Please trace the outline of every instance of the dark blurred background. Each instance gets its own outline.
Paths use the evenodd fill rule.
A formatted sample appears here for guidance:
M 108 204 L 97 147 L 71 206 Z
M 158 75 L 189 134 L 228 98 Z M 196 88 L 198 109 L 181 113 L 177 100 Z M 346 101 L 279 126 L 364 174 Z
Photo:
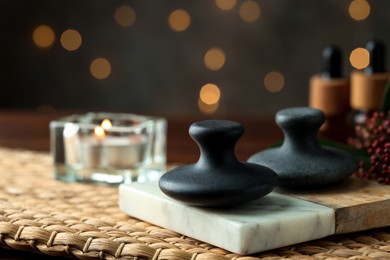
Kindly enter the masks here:
M 343 52 L 343 70 L 346 77 L 354 68 L 363 69 L 367 62 L 361 48 L 371 39 L 379 39 L 389 46 L 390 1 L 378 0 L 297 0 L 293 1 L 279 0 L 136 0 L 132 1 L 88 0 L 79 1 L 73 0 L 4 0 L 0 2 L 2 33 L 0 44 L 1 62 L 1 109 L 56 110 L 84 110 L 117 111 L 152 114 L 186 116 L 190 115 L 237 116 L 270 114 L 282 108 L 307 104 L 309 78 L 322 69 L 321 52 L 329 44 L 339 45 Z

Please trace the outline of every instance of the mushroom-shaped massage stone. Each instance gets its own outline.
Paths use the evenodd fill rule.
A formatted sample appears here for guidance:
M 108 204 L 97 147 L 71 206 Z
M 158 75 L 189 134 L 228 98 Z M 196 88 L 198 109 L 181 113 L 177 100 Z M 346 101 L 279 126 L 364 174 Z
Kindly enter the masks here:
M 236 157 L 235 152 L 235 144 L 242 135 L 244 131 L 243 126 L 237 122 L 226 120 L 206 120 L 193 123 L 189 129 L 189 133 L 198 145 L 200 149 L 200 155 L 199 159 L 196 163 L 179 166 L 167 172 L 160 177 L 159 182 L 159 186 L 162 192 L 174 199 L 193 206 L 218 207 L 234 206 L 260 198 L 271 192 L 277 184 L 277 174 L 272 170 L 266 167 L 256 164 L 244 162 L 240 162 Z
M 352 155 L 340 149 L 320 145 L 317 139 L 317 134 L 318 130 L 325 120 L 325 115 L 321 110 L 308 107 L 295 107 L 283 109 L 277 112 L 275 118 L 276 123 L 282 130 L 284 134 L 283 144 L 279 147 L 270 148 L 259 152 L 250 157 L 247 161 L 251 163 L 255 163 L 266 166 L 274 170 L 278 174 L 279 178 L 278 185 L 283 187 L 305 189 L 317 188 L 321 186 L 326 186 L 341 181 L 352 175 L 358 169 L 358 163 Z

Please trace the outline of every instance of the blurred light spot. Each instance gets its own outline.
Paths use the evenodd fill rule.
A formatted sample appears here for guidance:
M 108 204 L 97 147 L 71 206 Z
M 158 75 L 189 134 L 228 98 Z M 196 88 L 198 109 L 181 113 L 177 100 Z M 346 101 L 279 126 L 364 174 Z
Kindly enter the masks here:
M 352 19 L 359 21 L 366 19 L 369 15 L 371 10 L 370 5 L 366 0 L 354 0 L 350 3 L 349 8 L 349 13 Z
M 36 109 L 37 112 L 45 112 L 43 113 L 50 112 L 54 112 L 57 110 L 51 105 L 47 104 L 43 104 L 39 106 Z
M 98 58 L 94 60 L 93 60 L 90 66 L 90 71 L 93 76 L 98 79 L 106 79 L 111 73 L 111 65 L 107 59 L 103 58 Z
M 135 10 L 131 7 L 127 5 L 122 5 L 116 9 L 114 16 L 114 18 L 117 24 L 123 27 L 129 27 L 131 26 L 135 23 L 136 19 L 136 14 Z
M 237 1 L 235 0 L 215 0 L 215 2 L 218 8 L 222 9 L 220 10 L 226 10 L 224 11 L 230 10 L 235 6 Z
M 55 39 L 55 34 L 52 28 L 46 25 L 41 25 L 34 29 L 32 36 L 33 40 L 33 41 L 37 46 L 42 48 L 46 48 L 50 46 L 54 43 Z
M 211 70 L 214 71 L 221 69 L 224 66 L 225 62 L 225 54 L 222 49 L 218 48 L 210 48 L 206 53 L 204 57 L 204 62 L 206 67 Z
M 359 48 L 354 49 L 351 53 L 349 58 L 351 65 L 357 69 L 363 69 L 367 67 L 369 65 L 370 55 L 368 50 L 364 48 L 359 47 Z
M 239 14 L 242 19 L 247 22 L 255 22 L 260 16 L 260 7 L 258 3 L 250 0 L 242 3 L 239 10 Z
M 200 111 L 205 114 L 211 114 L 215 113 L 218 109 L 219 105 L 219 102 L 212 104 L 207 104 L 201 101 L 203 100 L 199 99 L 198 100 L 198 106 Z
M 112 124 L 110 120 L 106 118 L 106 119 L 103 120 L 101 124 L 101 127 L 106 130 L 110 129 L 111 127 L 112 129 Z
M 211 105 L 219 102 L 221 93 L 217 85 L 209 83 L 202 86 L 202 87 L 199 94 L 199 97 L 202 102 L 208 105 Z
M 282 90 L 284 86 L 284 78 L 282 74 L 278 72 L 272 71 L 267 74 L 264 79 L 264 83 L 265 87 L 268 91 L 273 93 L 278 92 Z
M 177 9 L 170 14 L 168 20 L 168 24 L 171 29 L 179 32 L 184 31 L 190 26 L 191 22 L 191 18 L 188 12 L 184 10 L 180 9 Z
M 104 130 L 101 126 L 97 126 L 96 128 L 95 126 L 94 132 L 94 136 L 100 139 L 100 138 L 104 138 L 106 135 Z
M 62 47 L 69 51 L 73 51 L 78 49 L 80 47 L 82 42 L 82 38 L 78 31 L 71 29 L 64 31 L 61 36 L 60 40 Z

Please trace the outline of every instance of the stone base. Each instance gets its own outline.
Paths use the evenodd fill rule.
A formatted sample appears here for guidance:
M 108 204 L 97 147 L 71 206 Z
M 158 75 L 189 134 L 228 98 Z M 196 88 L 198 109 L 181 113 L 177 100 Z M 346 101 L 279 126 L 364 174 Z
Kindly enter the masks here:
M 172 199 L 163 194 L 156 183 L 135 183 L 127 185 L 122 184 L 119 189 L 119 202 L 121 210 L 134 217 L 202 241 L 219 247 L 235 253 L 244 255 L 320 238 L 333 234 L 335 230 L 335 223 L 334 210 L 330 208 L 314 203 L 274 192 L 260 199 L 236 208 L 205 208 L 188 206 Z

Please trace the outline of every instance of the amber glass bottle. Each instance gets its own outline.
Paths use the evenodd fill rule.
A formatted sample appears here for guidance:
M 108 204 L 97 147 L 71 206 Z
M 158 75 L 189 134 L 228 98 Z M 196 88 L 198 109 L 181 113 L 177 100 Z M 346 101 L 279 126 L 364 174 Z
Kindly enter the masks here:
M 321 73 L 314 75 L 310 78 L 309 93 L 309 106 L 323 111 L 326 117 L 326 121 L 321 127 L 318 132 L 319 136 L 335 141 L 346 143 L 348 138 L 348 115 L 350 112 L 349 100 L 350 90 L 350 86 L 349 79 L 342 74 L 342 52 L 339 47 L 331 45 L 325 48 L 322 54 L 323 68 Z
M 349 127 L 350 135 L 353 136 L 356 125 L 361 124 L 376 111 L 380 111 L 385 88 L 390 77 L 390 73 L 386 71 L 385 60 L 386 57 L 385 52 L 385 47 L 384 42 L 373 40 L 367 43 L 366 48 L 369 51 L 370 57 L 369 65 L 362 71 L 353 71 L 351 74 L 351 88 L 350 103 L 352 110 L 349 120 Z

